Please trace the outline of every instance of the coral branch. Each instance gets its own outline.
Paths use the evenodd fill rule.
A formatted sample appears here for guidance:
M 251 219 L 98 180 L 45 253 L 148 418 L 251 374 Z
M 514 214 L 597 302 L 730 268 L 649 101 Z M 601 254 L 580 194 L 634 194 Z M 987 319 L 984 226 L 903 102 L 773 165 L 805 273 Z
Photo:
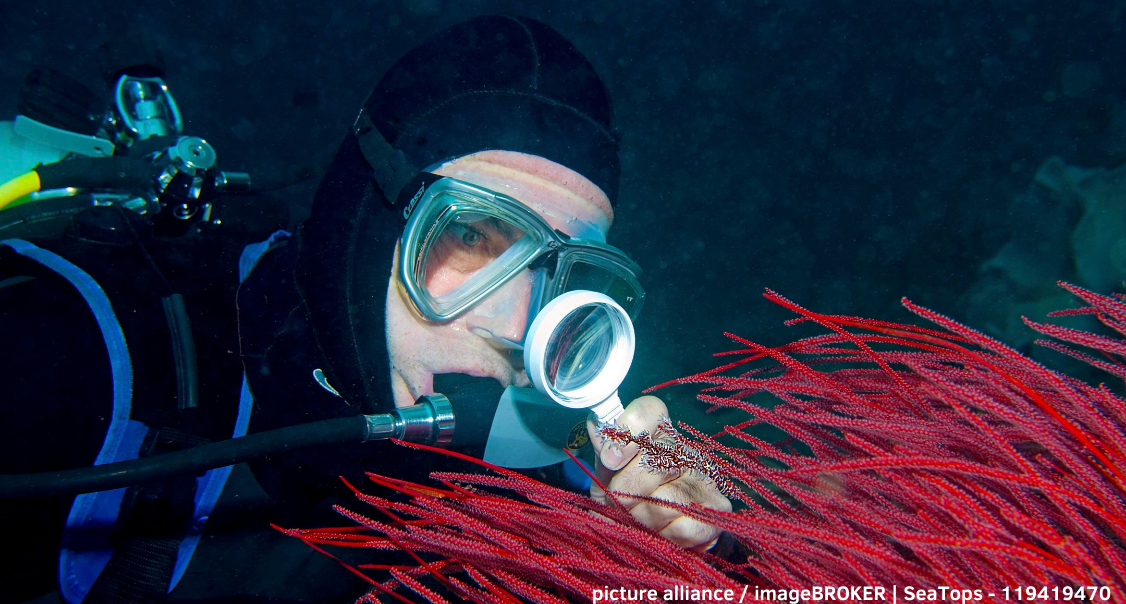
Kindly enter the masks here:
M 813 585 L 902 584 L 1000 590 L 1009 585 L 1100 585 L 1118 592 L 1126 575 L 1126 402 L 1104 385 L 1093 386 L 1048 369 L 1008 347 L 945 317 L 904 300 L 903 305 L 938 329 L 812 312 L 768 290 L 765 297 L 830 332 L 772 348 L 735 336 L 737 360 L 670 383 L 703 385 L 700 401 L 739 410 L 749 416 L 712 435 L 665 420 L 651 435 L 610 428 L 602 433 L 609 440 L 638 445 L 644 464 L 656 473 L 694 472 L 706 477 L 744 507 L 727 513 L 694 505 L 664 504 L 699 521 L 723 527 L 741 546 L 729 559 L 682 550 L 634 521 L 625 509 L 543 484 L 512 471 L 486 466 L 493 474 L 440 474 L 443 487 L 421 486 L 377 475 L 372 479 L 406 497 L 388 499 L 357 493 L 358 500 L 383 512 L 387 521 L 341 510 L 360 527 L 284 531 L 323 551 L 322 545 L 415 551 L 416 565 L 367 565 L 352 569 L 373 584 L 372 600 L 384 592 L 442 602 L 441 584 L 458 597 L 480 602 L 582 602 L 603 586 L 654 589 L 753 585 L 773 589 L 803 589 Z M 1026 320 L 1027 325 L 1051 339 L 1044 344 L 1118 377 L 1126 377 L 1126 302 L 1061 283 L 1087 306 L 1052 316 L 1092 314 L 1118 335 L 1105 336 Z M 786 433 L 783 439 L 765 440 L 759 431 L 764 424 Z M 767 392 L 776 403 L 761 407 L 752 396 Z M 1090 348 L 1106 360 L 1073 350 L 1070 344 Z M 426 574 L 442 580 L 424 584 Z

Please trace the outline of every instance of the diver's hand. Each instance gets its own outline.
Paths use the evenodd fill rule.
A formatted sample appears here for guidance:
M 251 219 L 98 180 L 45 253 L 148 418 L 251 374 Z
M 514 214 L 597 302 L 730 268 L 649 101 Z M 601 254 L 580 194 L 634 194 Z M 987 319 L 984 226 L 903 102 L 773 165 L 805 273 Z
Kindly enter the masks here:
M 728 511 L 732 509 L 731 502 L 724 497 L 712 481 L 696 472 L 684 472 L 668 474 L 644 467 L 636 444 L 614 445 L 602 436 L 593 422 L 588 420 L 587 429 L 596 452 L 596 475 L 630 511 L 634 518 L 682 547 L 702 551 L 711 548 L 720 537 L 721 529 L 686 516 L 678 510 L 621 494 L 643 495 L 684 504 L 695 503 L 718 510 Z M 662 418 L 668 418 L 667 406 L 658 398 L 653 396 L 643 396 L 630 403 L 617 421 L 618 427 L 627 428 L 635 435 L 646 429 L 651 435 Z M 606 502 L 606 493 L 595 483 L 591 484 L 591 495 L 596 501 Z

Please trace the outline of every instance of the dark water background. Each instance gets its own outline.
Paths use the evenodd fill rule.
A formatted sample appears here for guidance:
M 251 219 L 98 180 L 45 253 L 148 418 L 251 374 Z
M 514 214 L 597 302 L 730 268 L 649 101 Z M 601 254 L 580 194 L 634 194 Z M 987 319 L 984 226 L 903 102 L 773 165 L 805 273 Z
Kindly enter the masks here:
M 95 84 L 99 68 L 93 51 L 109 38 L 154 40 L 165 54 L 167 78 L 187 121 L 186 132 L 209 139 L 226 169 L 249 171 L 260 180 L 281 181 L 326 161 L 373 85 L 394 60 L 424 36 L 476 14 L 499 13 L 536 17 L 562 32 L 590 59 L 610 87 L 622 136 L 623 184 L 611 241 L 631 253 L 643 266 L 650 300 L 638 326 L 641 350 L 626 392 L 711 366 L 710 353 L 728 348 L 723 330 L 775 345 L 794 335 L 779 324 L 787 315 L 759 297 L 768 286 L 814 310 L 906 320 L 897 302 L 902 295 L 959 318 L 971 314 L 962 298 L 1020 220 L 1011 209 L 1012 200 L 1030 189 L 1036 169 L 1052 155 L 1084 167 L 1115 167 L 1126 161 L 1125 1 L 752 1 L 504 2 L 416 0 L 405 2 L 304 1 L 170 2 L 0 2 L 0 117 L 14 114 L 18 82 L 37 64 L 50 65 Z M 278 193 L 297 217 L 307 211 L 315 180 Z

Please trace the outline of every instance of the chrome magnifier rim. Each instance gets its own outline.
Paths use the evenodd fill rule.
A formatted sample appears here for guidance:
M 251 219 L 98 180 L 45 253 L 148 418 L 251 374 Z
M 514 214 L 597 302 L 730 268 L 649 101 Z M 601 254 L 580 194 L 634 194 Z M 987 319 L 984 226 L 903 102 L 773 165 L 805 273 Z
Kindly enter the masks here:
M 529 330 L 524 350 L 525 367 L 535 388 L 558 404 L 575 409 L 590 408 L 600 423 L 611 424 L 623 411 L 617 391 L 632 365 L 635 348 L 635 333 L 629 314 L 609 296 L 594 291 L 577 290 L 562 294 L 551 301 L 538 313 Z M 568 379 L 577 383 L 560 387 L 560 358 L 574 361 L 573 366 L 566 367 Z M 578 362 L 583 354 L 588 364 Z

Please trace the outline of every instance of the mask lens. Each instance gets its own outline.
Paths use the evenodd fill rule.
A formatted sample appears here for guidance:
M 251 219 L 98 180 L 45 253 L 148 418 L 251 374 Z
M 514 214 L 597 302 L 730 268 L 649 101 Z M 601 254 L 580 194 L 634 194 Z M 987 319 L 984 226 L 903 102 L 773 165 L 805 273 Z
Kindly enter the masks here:
M 577 260 L 571 265 L 566 282 L 565 291 L 583 290 L 593 291 L 605 294 L 616 302 L 632 317 L 636 317 L 641 305 L 644 295 L 639 286 L 621 274 L 600 265 L 596 265 L 582 260 Z
M 470 203 L 457 203 L 449 206 L 438 216 L 433 227 L 427 234 L 413 263 L 419 284 L 438 308 L 451 307 L 483 287 L 488 287 L 493 280 L 508 278 L 535 248 L 535 243 L 519 225 L 497 214 L 484 211 Z

